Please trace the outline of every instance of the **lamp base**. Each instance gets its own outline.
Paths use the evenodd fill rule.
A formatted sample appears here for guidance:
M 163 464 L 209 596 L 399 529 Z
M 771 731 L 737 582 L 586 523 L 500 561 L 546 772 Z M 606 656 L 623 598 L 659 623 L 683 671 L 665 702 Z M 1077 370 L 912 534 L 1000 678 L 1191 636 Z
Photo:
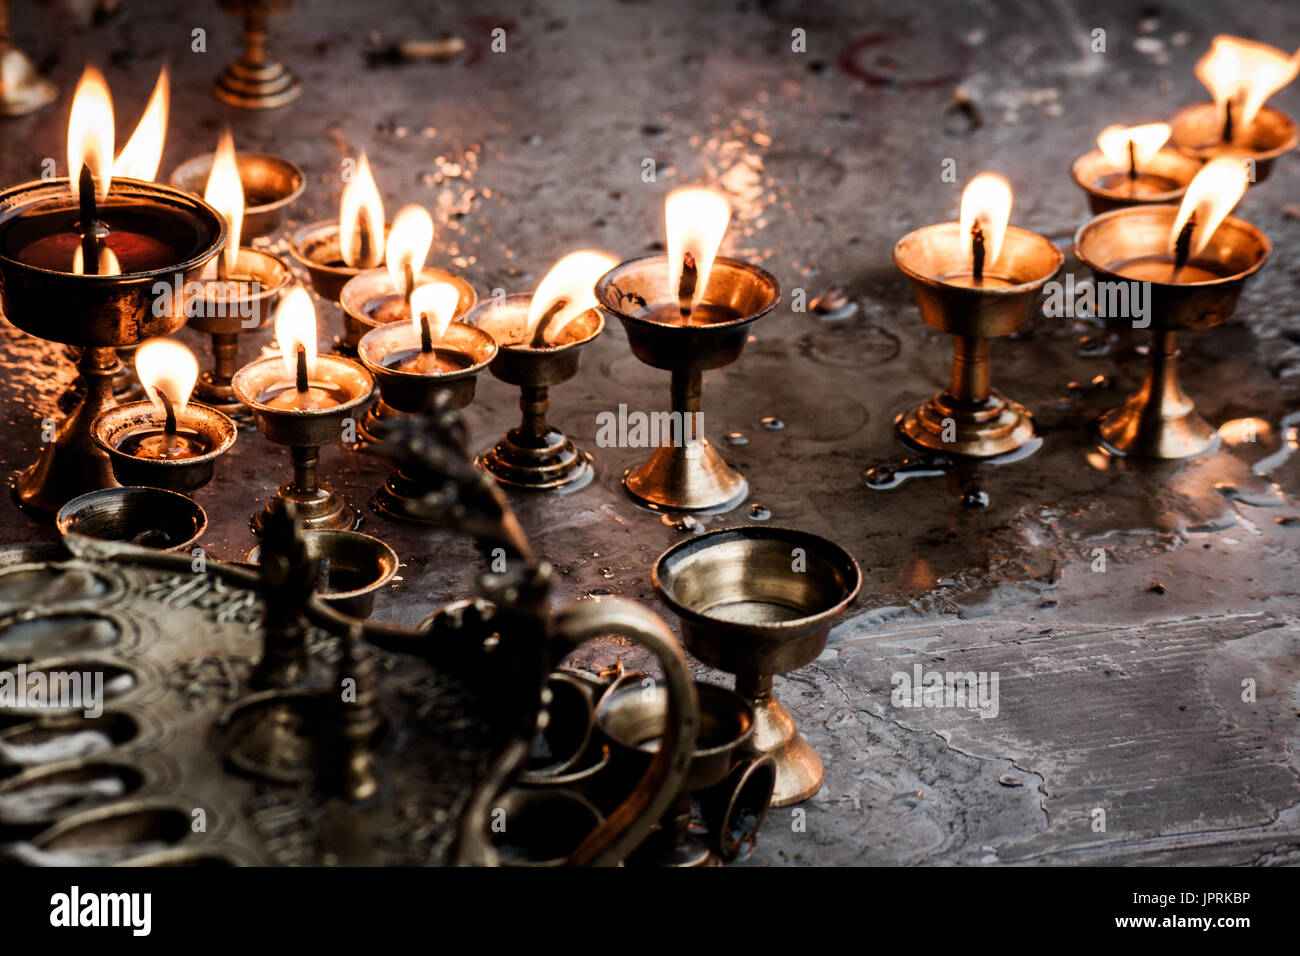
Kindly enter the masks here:
M 754 711 L 755 729 L 746 751 L 758 756 L 771 755 L 776 765 L 774 786 L 770 806 L 780 807 L 798 804 L 820 791 L 824 777 L 822 757 L 800 736 L 793 718 L 774 696 L 747 699 Z
M 246 109 L 270 109 L 284 106 L 298 98 L 302 92 L 301 81 L 280 61 L 271 59 L 254 66 L 239 59 L 228 64 L 214 83 L 213 92 L 219 100 L 234 107 Z
M 380 397 L 375 400 L 366 411 L 357 426 L 357 439 L 358 443 L 377 444 L 382 441 L 383 422 L 404 414 L 389 405 Z
M 645 463 L 628 471 L 623 478 L 624 487 L 632 497 L 653 510 L 721 513 L 732 510 L 748 496 L 748 483 L 742 474 L 727 464 L 707 439 L 700 438 L 682 445 L 661 446 Z
M 905 442 L 920 449 L 975 458 L 990 458 L 1000 456 L 1019 449 L 1035 437 L 1032 415 L 1024 407 L 992 390 L 983 402 L 974 402 L 956 399 L 947 392 L 940 393 L 927 402 L 904 413 L 896 419 L 895 424 Z
M 589 483 L 594 475 L 593 457 L 578 447 L 561 431 L 549 427 L 541 437 L 516 427 L 505 434 L 489 452 L 480 457 L 479 465 L 503 485 L 534 490 L 578 489 Z
M 315 530 L 354 530 L 361 524 L 361 515 L 347 500 L 344 496 L 335 492 L 327 485 L 320 483 L 313 490 L 305 492 L 292 481 L 280 486 L 276 497 L 271 499 L 264 508 L 250 518 L 250 526 L 255 533 L 260 534 L 268 517 L 278 509 L 283 501 L 291 501 L 296 505 L 298 518 L 305 528 Z
M 399 471 L 393 471 L 385 480 L 383 484 L 371 498 L 370 507 L 378 514 L 389 519 L 435 527 L 442 527 L 442 522 L 425 517 L 418 504 L 428 490 Z
M 1120 455 L 1162 459 L 1181 459 L 1195 456 L 1218 445 L 1218 432 L 1196 412 L 1194 405 L 1181 390 L 1176 389 L 1183 402 L 1173 401 L 1168 393 L 1162 402 L 1153 402 L 1144 389 L 1128 399 L 1124 404 L 1105 413 L 1096 423 L 1098 437 L 1108 449 Z

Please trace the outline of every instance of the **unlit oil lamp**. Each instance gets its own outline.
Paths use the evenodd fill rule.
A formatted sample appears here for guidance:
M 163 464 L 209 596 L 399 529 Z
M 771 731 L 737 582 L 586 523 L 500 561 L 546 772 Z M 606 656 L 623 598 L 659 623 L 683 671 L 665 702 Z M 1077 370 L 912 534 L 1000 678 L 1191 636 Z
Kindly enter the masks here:
M 263 109 L 276 108 L 290 103 L 300 95 L 302 90 L 300 81 L 287 67 L 267 52 L 269 17 L 288 11 L 293 0 L 218 0 L 222 9 L 242 20 L 242 35 L 244 50 L 241 56 L 227 65 L 214 83 L 213 91 L 217 98 L 231 106 L 248 109 Z
M 648 365 L 671 372 L 672 430 L 648 461 L 628 471 L 623 478 L 625 488 L 639 503 L 656 510 L 724 512 L 737 506 L 749 493 L 745 476 L 727 464 L 701 431 L 701 398 L 703 373 L 737 361 L 754 322 L 772 310 L 780 300 L 780 285 L 770 273 L 753 264 L 716 255 L 731 216 L 727 198 L 714 190 L 691 188 L 674 191 L 666 201 L 668 253 L 639 258 L 618 265 L 599 280 L 595 292 L 600 305 L 623 323 L 633 355 Z
M 1272 250 L 1268 238 L 1252 224 L 1229 215 L 1248 186 L 1248 172 L 1237 157 L 1225 156 L 1209 162 L 1191 183 L 1181 206 L 1144 207 L 1116 210 L 1099 216 L 1079 229 L 1075 242 L 1076 256 L 1091 269 L 1099 283 L 1147 283 L 1150 290 L 1149 320 L 1153 335 L 1143 387 L 1121 406 L 1106 413 L 1097 424 L 1100 437 L 1109 450 L 1128 455 L 1169 459 L 1188 458 L 1217 444 L 1217 432 L 1196 411 L 1193 401 L 1184 393 L 1177 377 L 1177 331 L 1213 327 L 1230 318 L 1245 281 L 1262 266 Z
M 28 57 L 13 42 L 10 0 L 0 0 L 0 116 L 18 116 L 33 112 L 54 102 L 58 95 L 57 87 L 38 73 Z
M 318 296 L 338 305 L 344 284 L 363 271 L 379 267 L 385 262 L 386 230 L 383 202 L 374 179 L 367 156 L 363 151 L 342 192 L 338 221 L 327 220 L 304 226 L 291 237 L 290 254 L 308 273 L 313 290 Z
M 14 325 L 38 338 L 85 348 L 78 363 L 86 384 L 82 400 L 47 443 L 39 461 L 18 477 L 14 493 L 21 507 L 50 518 L 64 502 L 86 491 L 115 486 L 107 454 L 91 440 L 91 423 L 113 403 L 112 380 L 118 361 L 114 350 L 178 330 L 187 318 L 179 304 L 160 294 L 157 287 L 193 278 L 219 250 L 227 232 L 222 217 L 205 202 L 164 185 L 112 177 L 113 121 L 109 89 L 97 71 L 87 70 L 75 95 L 69 127 L 69 155 L 75 175 L 70 179 L 38 180 L 0 192 L 0 285 L 5 315 Z M 124 152 L 133 154 L 134 136 Z
M 984 172 L 969 182 L 962 196 L 960 221 L 931 225 L 905 235 L 894 247 L 894 263 L 910 280 L 924 322 L 955 337 L 954 355 L 948 387 L 925 403 L 900 415 L 895 423 L 905 441 L 922 450 L 990 459 L 1019 449 L 1035 437 L 1031 415 L 1022 405 L 1002 396 L 990 386 L 989 339 L 1017 332 L 1035 311 L 1041 287 L 1056 274 L 1065 257 L 1046 237 L 1009 225 L 1013 192 L 1004 178 Z
M 534 294 L 495 298 L 478 306 L 466 321 L 488 332 L 500 347 L 489 369 L 498 379 L 519 387 L 522 422 L 479 459 L 481 466 L 503 484 L 520 488 L 574 490 L 588 483 L 595 472 L 590 454 L 576 447 L 566 435 L 548 422 L 549 388 L 574 378 L 578 370 L 582 348 L 601 334 L 605 324 L 593 291 L 595 282 L 618 263 L 613 257 L 595 251 L 580 251 L 563 257 L 542 280 Z
M 1263 105 L 1270 96 L 1293 80 L 1300 68 L 1300 51 L 1293 57 L 1272 46 L 1227 35 L 1216 35 L 1208 52 L 1197 62 L 1196 75 L 1214 99 L 1182 108 L 1171 118 L 1172 144 L 1186 155 L 1202 162 L 1225 155 L 1253 161 L 1253 182 L 1262 182 L 1268 177 L 1275 159 L 1300 145 L 1300 131 L 1294 119 L 1281 110 Z
M 216 460 L 233 446 L 238 430 L 234 422 L 216 410 L 189 400 L 199 373 L 195 356 L 184 345 L 167 339 L 155 339 L 141 345 L 136 358 L 136 368 L 149 399 L 123 405 L 102 412 L 92 424 L 93 441 L 109 455 L 115 477 L 122 485 L 155 487 L 187 494 L 210 483 Z
M 321 446 L 341 441 L 345 424 L 372 395 L 374 383 L 366 370 L 354 362 L 338 356 L 316 355 L 316 323 L 310 295 L 300 286 L 293 286 L 284 294 L 275 317 L 275 332 L 282 354 L 260 359 L 242 367 L 232 379 L 232 387 L 239 400 L 249 407 L 258 431 L 269 440 L 289 446 L 294 477 L 279 488 L 276 496 L 251 520 L 255 530 L 260 529 L 269 514 L 286 502 L 292 502 L 306 528 L 350 529 L 357 525 L 360 515 L 345 499 L 316 477 Z
M 238 400 L 230 384 L 236 371 L 240 334 L 262 328 L 270 321 L 280 297 L 292 277 L 289 268 L 282 260 L 264 251 L 240 246 L 246 209 L 232 138 L 228 129 L 220 140 L 204 191 L 204 199 L 221 212 L 228 224 L 228 239 L 220 256 L 206 268 L 195 295 L 185 297 L 190 327 L 210 335 L 215 364 L 200 376 L 196 392 L 203 401 L 237 415 L 247 408 Z
M 406 324 L 418 320 L 418 314 L 412 311 L 412 297 L 419 286 L 433 285 L 453 288 L 457 294 L 453 320 L 464 316 L 476 303 L 476 294 L 468 283 L 449 272 L 423 266 L 433 242 L 434 225 L 430 214 L 417 204 L 403 208 L 394 219 L 386 244 L 385 267 L 363 271 L 349 280 L 342 289 L 340 303 L 344 316 L 345 333 L 337 351 L 354 354 L 362 337 L 375 328 L 392 323 Z M 381 383 L 381 396 L 367 412 L 358 428 L 358 438 L 365 442 L 376 442 L 381 422 L 394 414 L 394 406 L 383 397 Z
M 1163 148 L 1171 133 L 1171 127 L 1164 123 L 1151 123 L 1132 127 L 1109 126 L 1097 138 L 1098 148 L 1079 157 L 1071 167 L 1072 178 L 1088 196 L 1090 210 L 1094 215 L 1126 206 L 1174 203 L 1178 202 L 1202 164 L 1173 149 Z
M 439 282 L 416 287 L 409 301 L 410 319 L 381 325 L 364 334 L 358 346 L 358 357 L 374 377 L 391 409 L 405 413 L 422 411 L 438 392 L 449 393 L 454 407 L 465 408 L 474 396 L 477 376 L 497 354 L 497 346 L 490 335 L 474 326 L 453 320 L 459 306 L 460 291 L 457 286 Z M 390 475 L 372 499 L 372 507 L 382 515 L 412 522 L 428 523 L 416 504 L 430 489 L 398 470 Z

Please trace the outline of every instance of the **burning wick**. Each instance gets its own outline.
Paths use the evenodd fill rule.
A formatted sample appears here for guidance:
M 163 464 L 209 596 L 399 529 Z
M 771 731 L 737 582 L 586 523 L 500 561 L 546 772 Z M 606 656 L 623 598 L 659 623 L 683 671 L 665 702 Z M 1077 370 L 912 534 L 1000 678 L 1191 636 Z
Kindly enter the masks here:
M 84 274 L 98 274 L 100 242 L 101 233 L 107 233 L 101 223 L 97 220 L 94 181 L 88 164 L 82 164 L 79 180 L 80 225 L 82 229 L 82 239 L 81 243 L 83 270 Z
M 559 298 L 550 306 L 537 323 L 530 345 L 531 348 L 545 348 L 545 333 L 553 318 L 569 305 L 568 298 Z M 683 308 L 683 316 L 689 316 L 689 296 L 686 300 L 687 306 Z
M 982 283 L 985 261 L 985 241 L 981 225 L 977 218 L 971 225 L 972 251 L 972 273 L 975 284 Z
M 305 393 L 309 390 L 308 368 L 307 357 L 305 345 L 300 343 L 297 347 L 296 358 L 296 373 L 295 377 L 296 391 L 300 393 Z
M 421 345 L 421 353 L 428 354 L 433 352 L 433 345 L 428 313 L 422 310 L 419 314 Z
M 689 322 L 692 311 L 692 304 L 698 281 L 698 268 L 693 253 L 687 251 L 683 257 L 683 269 L 679 285 L 678 294 L 680 315 L 684 322 Z
M 1234 130 L 1233 125 L 1232 99 L 1225 100 L 1225 117 L 1222 132 L 1222 138 L 1223 142 L 1228 143 L 1232 142 Z
M 372 245 L 370 233 L 370 214 L 367 207 L 363 206 L 358 210 L 357 217 L 358 241 L 358 252 L 357 259 L 361 264 L 372 263 Z
M 159 388 L 157 392 L 158 397 L 164 407 L 164 433 L 169 436 L 174 436 L 177 432 L 178 427 L 176 414 L 173 401 L 166 392 Z
M 1129 139 L 1127 146 L 1129 164 L 1128 175 L 1131 180 L 1136 180 L 1138 176 L 1136 160 L 1136 146 L 1133 139 Z
M 1196 225 L 1196 215 L 1194 211 L 1188 218 L 1177 238 L 1175 245 L 1173 273 L 1172 278 L 1176 280 L 1179 273 L 1187 263 L 1190 256 L 1191 243 L 1192 235 Z

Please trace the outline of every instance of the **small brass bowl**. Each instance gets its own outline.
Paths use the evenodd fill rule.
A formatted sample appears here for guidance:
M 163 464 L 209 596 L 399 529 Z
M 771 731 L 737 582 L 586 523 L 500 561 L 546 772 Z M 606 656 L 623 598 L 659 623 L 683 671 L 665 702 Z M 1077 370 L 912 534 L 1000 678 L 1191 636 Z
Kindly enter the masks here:
M 378 538 L 357 531 L 319 529 L 302 531 L 307 559 L 322 562 L 314 595 L 340 613 L 357 618 L 367 618 L 372 611 L 377 592 L 394 578 L 400 561 L 394 550 Z M 260 564 L 260 545 L 248 554 L 248 563 Z
M 233 421 L 219 411 L 191 401 L 177 418 L 178 428 L 198 433 L 209 449 L 206 453 L 191 458 L 167 460 L 143 458 L 123 452 L 120 447 L 126 439 L 143 430 L 156 430 L 162 428 L 165 418 L 149 400 L 114 407 L 100 414 L 92 425 L 92 439 L 108 455 L 117 481 L 123 485 L 152 487 L 188 494 L 208 484 L 212 479 L 216 460 L 231 448 L 239 432 Z
M 1170 189 L 1139 196 L 1125 195 L 1122 189 L 1110 188 L 1100 184 L 1104 177 L 1125 171 L 1116 169 L 1098 148 L 1079 157 L 1071 166 L 1071 177 L 1088 197 L 1090 211 L 1095 215 L 1115 209 L 1138 205 L 1177 204 L 1202 165 L 1199 161 L 1170 148 L 1163 148 L 1155 153 L 1142 170 L 1143 174 L 1162 177 L 1174 184 Z
M 245 241 L 272 233 L 284 222 L 290 207 L 304 192 L 307 178 L 297 165 L 281 157 L 263 153 L 237 153 L 236 161 L 245 199 L 245 206 L 241 235 Z M 214 160 L 214 154 L 209 153 L 190 158 L 176 168 L 169 179 L 172 186 L 199 196 L 203 195 Z
M 456 321 L 451 322 L 439 345 L 465 353 L 473 363 L 464 368 L 442 373 L 411 372 L 388 367 L 383 362 L 395 352 L 420 349 L 419 338 L 410 321 L 399 321 L 373 327 L 358 342 L 358 358 L 380 386 L 383 401 L 397 411 L 412 412 L 421 410 L 434 392 L 449 391 L 457 407 L 466 407 L 473 398 L 478 375 L 498 354 L 497 345 L 488 334 L 475 327 Z
M 340 229 L 337 220 L 327 220 L 305 226 L 296 231 L 291 238 L 290 255 L 308 272 L 313 290 L 321 297 L 338 304 L 344 286 L 350 279 L 366 270 L 346 265 L 340 247 Z M 390 226 L 385 225 L 385 235 Z
M 224 297 L 217 296 L 219 280 L 205 277 L 200 284 L 204 294 L 190 305 L 189 327 L 208 334 L 237 334 L 266 326 L 272 317 L 279 298 L 292 279 L 291 270 L 280 258 L 262 251 L 241 246 L 230 282 L 249 284 L 237 294 Z M 255 282 L 256 290 L 250 287 Z
M 56 525 L 61 534 L 68 536 L 82 536 L 104 541 L 125 543 L 161 551 L 186 551 L 200 538 L 207 525 L 206 513 L 196 502 L 180 493 L 159 488 L 141 487 L 119 487 L 97 490 L 81 495 L 66 503 L 57 513 Z
M 385 267 L 362 271 L 347 281 L 343 287 L 338 300 L 344 314 L 344 331 L 343 346 L 354 351 L 363 336 L 372 329 L 399 321 L 410 324 L 410 318 L 403 307 L 402 315 L 392 318 L 376 317 L 371 304 L 386 297 L 400 296 L 400 290 Z M 415 284 L 446 283 L 455 287 L 460 295 L 452 320 L 459 319 L 471 310 L 477 302 L 477 295 L 467 281 L 451 273 L 433 268 L 424 268 L 420 272 Z
M 1237 156 L 1254 161 L 1254 184 L 1267 180 L 1275 159 L 1300 145 L 1300 129 L 1292 117 L 1280 110 L 1267 106 L 1260 108 L 1249 130 L 1249 138 L 1243 142 L 1239 135 L 1231 144 L 1222 141 L 1222 122 L 1216 103 L 1204 102 L 1187 106 L 1179 110 L 1169 121 L 1172 128 L 1170 143 L 1185 155 L 1204 163 L 1222 155 Z

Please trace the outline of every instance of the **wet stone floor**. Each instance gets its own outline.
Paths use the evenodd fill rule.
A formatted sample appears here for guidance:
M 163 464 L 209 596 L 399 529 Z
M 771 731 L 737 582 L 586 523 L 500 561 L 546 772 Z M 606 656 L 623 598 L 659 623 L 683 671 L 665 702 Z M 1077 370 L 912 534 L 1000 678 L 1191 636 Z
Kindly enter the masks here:
M 1182 382 L 1224 439 L 1218 449 L 1185 463 L 1121 460 L 1100 452 L 1089 423 L 1141 384 L 1145 334 L 1094 320 L 1040 317 L 991 349 L 995 385 L 1033 411 L 1044 445 L 1028 460 L 868 487 L 867 470 L 903 458 L 892 419 L 945 384 L 952 342 L 923 324 L 890 252 L 898 236 L 956 215 L 961 183 L 984 168 L 1004 173 L 1016 190 L 1012 222 L 1050 237 L 1067 252 L 1064 273 L 1086 274 L 1068 250 L 1087 205 L 1066 170 L 1104 125 L 1153 121 L 1204 97 L 1192 66 L 1217 32 L 1236 33 L 1293 47 L 1300 43 L 1300 6 L 1285 4 L 1118 3 L 962 4 L 739 2 L 703 14 L 691 3 L 310 3 L 274 22 L 272 48 L 303 77 L 301 101 L 265 115 L 228 111 L 209 95 L 209 82 L 235 50 L 236 25 L 215 6 L 135 0 L 103 24 L 63 30 L 18 2 L 17 37 L 65 91 L 57 108 L 0 123 L 0 185 L 37 178 L 47 156 L 63 168 L 68 94 L 87 58 L 105 67 L 124 128 L 139 114 L 164 57 L 173 69 L 172 109 L 163 172 L 212 147 L 227 122 L 240 149 L 282 153 L 308 172 L 308 189 L 268 248 L 285 253 L 289 228 L 337 215 L 341 161 L 366 149 L 390 210 L 418 201 L 438 225 L 430 265 L 459 271 L 479 290 L 529 291 L 561 252 L 597 246 L 623 259 L 662 249 L 662 198 L 674 186 L 707 182 L 728 192 L 736 212 L 722 251 L 761 263 L 783 282 L 783 304 L 758 323 L 740 361 L 704 376 L 704 429 L 751 482 L 750 498 L 730 514 L 677 523 L 634 507 L 618 480 L 645 450 L 594 447 L 598 412 L 666 407 L 668 376 L 637 362 L 616 322 L 585 352 L 580 376 L 552 391 L 551 418 L 597 457 L 597 480 L 575 495 L 511 497 L 526 531 L 557 570 L 556 601 L 616 593 L 657 608 L 648 573 L 655 555 L 692 532 L 762 520 L 828 535 L 852 551 L 864 570 L 863 590 L 816 664 L 776 680 L 777 692 L 827 763 L 824 788 L 800 808 L 773 810 L 746 865 L 879 863 L 1300 863 L 1300 683 L 1300 455 L 1295 454 L 1300 416 L 1300 158 L 1285 155 L 1236 211 L 1271 236 L 1275 252 L 1224 325 L 1183 336 Z M 74 377 L 63 351 L 0 323 L 0 464 L 11 474 L 35 456 L 40 425 Z M 390 542 L 404 563 L 374 616 L 410 625 L 465 591 L 478 563 L 469 541 L 367 515 L 363 529 Z M 241 560 L 254 543 L 246 518 L 288 473 L 285 452 L 246 429 L 211 485 L 196 494 L 211 520 L 203 545 L 217 559 Z M 911 708 L 894 703 L 895 675 L 919 670 L 997 675 L 996 709 Z M 518 420 L 517 391 L 485 375 L 467 415 L 480 451 Z M 449 63 L 369 64 L 364 51 L 445 32 L 465 38 L 468 52 Z M 321 473 L 363 506 L 388 469 L 365 453 L 331 447 Z M 0 502 L 0 540 L 33 542 L 53 535 Z M 644 665 L 633 650 L 605 641 L 579 651 L 582 666 Z M 323 336 L 339 332 L 340 314 L 318 300 Z M 240 344 L 244 362 L 270 339 L 267 330 Z M 1272 102 L 1300 114 L 1300 86 Z M 179 335 L 206 360 L 208 343 L 188 329 Z M 191 53 L 191 30 L 206 29 L 207 52 Z M 1093 29 L 1107 30 L 1107 53 L 1089 49 Z M 947 158 L 956 160 L 957 184 L 939 179 Z M 494 28 L 505 28 L 506 51 L 490 51 Z M 806 31 L 806 52 L 790 49 L 795 29 Z

